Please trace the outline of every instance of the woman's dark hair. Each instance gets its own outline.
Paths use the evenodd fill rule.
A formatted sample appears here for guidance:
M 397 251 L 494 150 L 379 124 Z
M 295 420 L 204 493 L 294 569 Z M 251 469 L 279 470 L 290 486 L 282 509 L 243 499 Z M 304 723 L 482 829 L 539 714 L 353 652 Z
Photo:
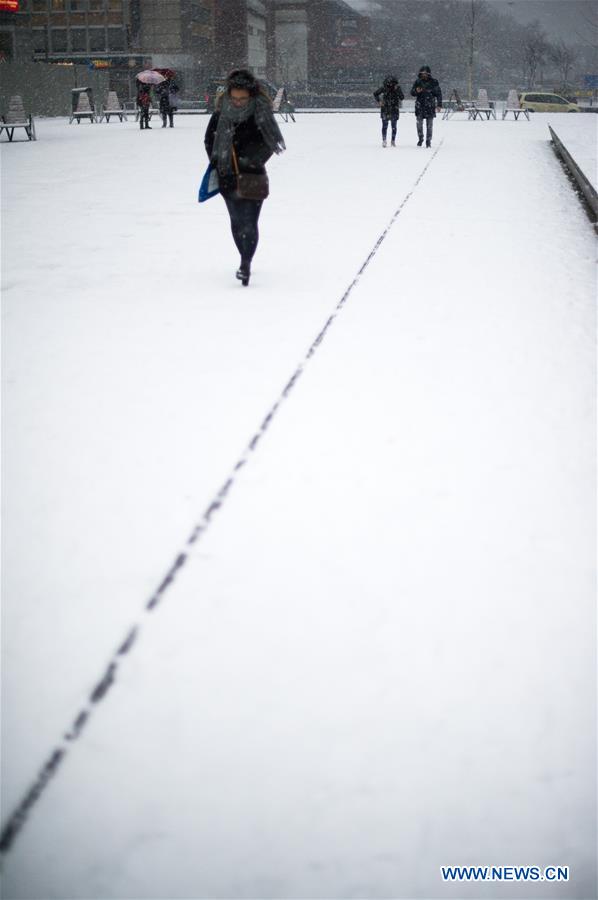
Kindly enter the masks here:
M 226 84 L 226 92 L 230 94 L 230 90 L 234 88 L 247 90 L 251 97 L 256 97 L 260 94 L 270 100 L 268 93 L 252 72 L 246 69 L 235 69 L 227 75 Z
M 235 69 L 227 76 L 226 85 L 226 89 L 230 94 L 230 90 L 234 88 L 247 90 L 251 96 L 256 96 L 259 91 L 259 84 L 256 78 L 249 70 L 243 69 Z

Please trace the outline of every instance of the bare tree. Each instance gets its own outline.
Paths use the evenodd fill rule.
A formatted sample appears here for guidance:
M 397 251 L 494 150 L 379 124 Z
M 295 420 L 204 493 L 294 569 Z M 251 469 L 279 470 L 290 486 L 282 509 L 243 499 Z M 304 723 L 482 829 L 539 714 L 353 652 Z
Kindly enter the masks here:
M 588 13 L 579 12 L 578 16 L 581 21 L 579 22 L 580 28 L 576 33 L 583 43 L 592 47 L 598 50 L 598 9 L 594 6 L 590 6 Z
M 535 21 L 527 26 L 525 30 L 525 34 L 522 46 L 522 52 L 524 67 L 524 75 L 528 88 L 533 89 L 535 85 L 539 67 L 545 62 L 549 48 L 549 44 L 545 34 L 542 30 L 539 21 Z
M 548 53 L 550 58 L 560 72 L 562 86 L 568 85 L 569 81 L 569 75 L 578 56 L 574 48 L 568 45 L 562 39 L 550 46 Z
M 476 0 L 471 0 L 469 19 L 469 43 L 468 66 L 468 97 L 470 101 L 473 99 L 473 73 L 475 49 L 476 29 L 476 21 L 477 7 Z

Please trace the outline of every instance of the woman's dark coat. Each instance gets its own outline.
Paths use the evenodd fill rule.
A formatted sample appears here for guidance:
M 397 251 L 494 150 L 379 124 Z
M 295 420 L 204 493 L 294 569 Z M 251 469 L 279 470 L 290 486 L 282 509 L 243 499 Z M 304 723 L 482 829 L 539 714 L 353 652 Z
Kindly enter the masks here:
M 171 109 L 169 101 L 169 96 L 167 90 L 159 91 L 159 109 L 161 114 L 165 115 L 170 113 Z
M 418 77 L 414 83 L 410 93 L 416 98 L 415 105 L 415 116 L 424 118 L 435 117 L 436 113 L 436 108 L 442 107 L 442 95 L 438 80 L 431 77 L 424 79 Z M 422 88 L 421 92 L 417 91 L 418 86 Z
M 171 82 L 167 81 L 158 86 L 157 91 L 159 98 L 159 108 L 162 115 L 167 114 L 177 109 L 177 105 L 170 102 L 177 95 L 179 90 L 178 86 Z
M 137 107 L 147 109 L 151 106 L 151 97 L 149 89 L 145 88 L 139 88 L 137 95 Z
M 247 120 L 236 125 L 233 139 L 233 143 L 236 153 L 240 173 L 266 174 L 265 164 L 272 154 L 256 124 L 255 118 L 252 114 Z M 207 154 L 213 163 L 212 155 L 220 111 L 215 111 L 208 124 L 204 141 Z M 236 190 L 236 175 L 224 175 L 220 174 L 220 190 L 222 194 L 231 193 Z
M 404 94 L 399 84 L 394 80 L 385 81 L 383 85 L 374 92 L 375 99 L 379 102 L 382 95 L 381 108 L 381 117 L 388 119 L 399 118 L 400 103 L 404 98 Z

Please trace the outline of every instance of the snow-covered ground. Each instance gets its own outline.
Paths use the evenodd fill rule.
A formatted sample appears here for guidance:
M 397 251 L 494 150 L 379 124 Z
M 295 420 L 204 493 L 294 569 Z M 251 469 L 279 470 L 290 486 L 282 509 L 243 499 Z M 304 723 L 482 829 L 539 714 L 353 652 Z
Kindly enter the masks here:
M 596 116 L 533 116 L 531 122 L 437 122 L 434 150 L 417 149 L 413 116 L 401 119 L 398 149 L 381 149 L 375 116 L 306 115 L 284 127 L 289 151 L 269 164 L 272 195 L 265 205 L 251 286 L 244 290 L 233 277 L 237 261 L 220 197 L 198 207 L 195 193 L 205 165 L 202 116 L 142 134 L 134 124 L 68 126 L 65 120 L 39 121 L 39 142 L 2 146 L 4 340 L 3 822 L 7 821 L 56 746 L 69 750 L 5 859 L 5 898 L 100 900 L 106 898 L 595 897 L 595 805 L 594 233 L 549 144 L 548 120 L 565 142 L 595 143 Z M 442 883 L 439 865 L 569 865 L 570 881 L 556 884 Z M 129 654 L 119 657 L 115 683 L 99 704 L 87 700 L 133 626 L 139 635 Z M 230 476 L 235 480 L 200 541 L 187 541 Z M 152 613 L 145 606 L 181 553 L 187 560 Z M 62 738 L 81 709 L 92 712 L 78 740 Z M 246 448 L 279 398 L 276 416 L 253 450 Z M 392 219 L 392 226 L 338 310 L 337 306 Z M 332 314 L 325 338 L 313 344 Z
M 593 186 L 598 190 L 598 124 L 595 120 L 598 114 L 581 114 L 590 119 L 590 122 L 580 122 L 577 115 L 573 114 L 554 116 L 547 116 L 552 128 L 567 148 L 575 161 L 579 166 Z

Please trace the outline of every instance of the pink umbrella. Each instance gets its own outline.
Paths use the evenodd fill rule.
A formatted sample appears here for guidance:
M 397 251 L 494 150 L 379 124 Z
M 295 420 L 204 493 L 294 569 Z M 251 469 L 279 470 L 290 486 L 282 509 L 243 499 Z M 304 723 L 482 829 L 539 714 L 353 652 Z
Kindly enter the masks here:
M 151 70 L 145 70 L 140 73 L 136 75 L 136 79 L 141 82 L 147 84 L 151 84 L 156 85 L 166 81 L 163 75 L 155 71 Z

